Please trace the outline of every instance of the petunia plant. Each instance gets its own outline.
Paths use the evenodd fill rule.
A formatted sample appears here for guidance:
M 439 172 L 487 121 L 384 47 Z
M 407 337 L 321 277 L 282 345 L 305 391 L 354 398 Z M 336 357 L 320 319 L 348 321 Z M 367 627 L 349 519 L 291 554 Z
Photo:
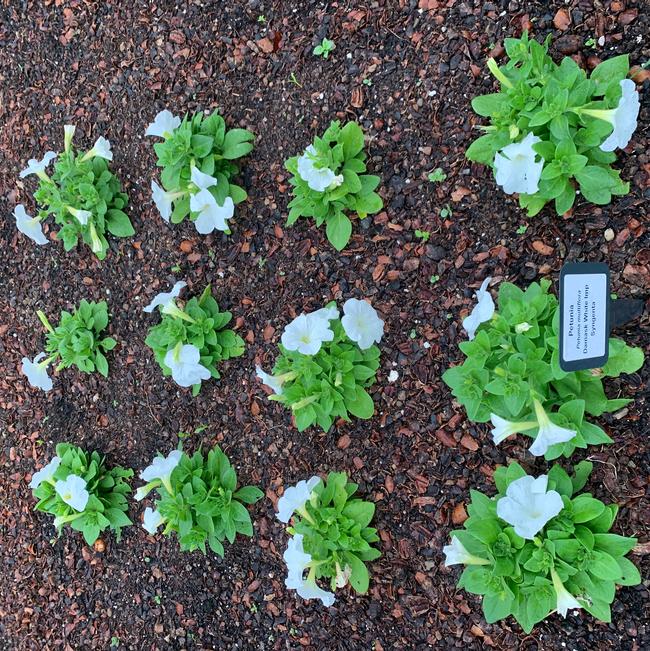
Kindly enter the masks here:
M 620 180 L 620 171 L 610 167 L 616 160 L 615 150 L 627 147 L 636 128 L 640 104 L 634 81 L 627 79 L 630 67 L 627 54 L 602 61 L 589 75 L 570 57 L 564 57 L 558 66 L 548 54 L 549 36 L 543 44 L 530 39 L 525 31 L 521 39 L 505 38 L 505 47 L 509 60 L 501 67 L 491 58 L 487 66 L 501 85 L 499 92 L 473 98 L 472 105 L 476 113 L 490 119 L 490 126 L 480 128 L 486 132 L 467 149 L 466 158 L 493 167 L 496 183 L 508 194 L 519 193 L 519 203 L 532 217 L 552 200 L 557 214 L 562 215 L 571 209 L 579 192 L 591 204 L 609 204 L 613 195 L 625 195 L 629 190 L 629 183 Z
M 451 543 L 443 548 L 446 566 L 461 564 L 465 566 L 458 585 L 471 593 L 481 595 L 484 615 L 489 624 L 513 615 L 527 634 L 538 623 L 554 612 L 566 617 L 568 611 L 582 608 L 603 622 L 611 622 L 610 604 L 614 600 L 616 585 L 630 586 L 640 584 L 639 571 L 625 555 L 636 545 L 636 539 L 610 533 L 619 507 L 605 504 L 588 493 L 580 493 L 592 470 L 591 462 L 582 461 L 577 465 L 571 478 L 559 465 L 554 465 L 548 474 L 536 478 L 528 475 L 518 463 L 498 468 L 494 476 L 498 491 L 495 499 L 473 490 L 464 529 L 451 532 Z
M 251 519 L 245 505 L 253 504 L 263 497 L 262 491 L 254 486 L 247 486 L 237 489 L 237 475 L 226 455 L 217 447 L 208 452 L 206 458 L 199 450 L 191 456 L 179 449 L 174 450 L 165 457 L 157 456 L 150 465 L 140 473 L 140 478 L 148 483 L 136 491 L 135 497 L 139 502 L 155 489 L 154 508 L 148 507 L 144 511 L 143 526 L 149 534 L 154 535 L 162 524 L 164 535 L 176 534 L 182 551 L 193 551 L 198 549 L 205 553 L 208 546 L 215 554 L 224 557 L 224 539 L 232 544 L 237 534 L 252 537 L 253 531 Z
M 211 285 L 207 286 L 199 298 L 193 297 L 181 308 L 176 301 L 186 283 L 179 280 L 169 292 L 159 293 L 143 311 L 150 313 L 159 307 L 163 321 L 150 329 L 145 342 L 152 350 L 164 376 L 171 376 L 176 383 L 183 387 L 192 387 L 193 395 L 197 395 L 200 390 L 201 382 L 213 378 L 220 378 L 217 366 L 220 362 L 243 354 L 244 344 L 243 339 L 232 330 L 225 327 L 232 319 L 231 312 L 221 312 L 217 303 L 211 294 Z
M 366 174 L 363 130 L 353 121 L 341 127 L 339 121 L 333 121 L 321 137 L 316 137 L 313 143 L 306 148 L 302 155 L 288 159 L 285 163 L 287 170 L 293 175 L 290 180 L 294 197 L 290 203 L 287 225 L 292 225 L 299 217 L 314 217 L 317 227 L 325 222 L 327 238 L 338 251 L 342 250 L 351 239 L 352 223 L 348 215 L 355 212 L 362 219 L 381 210 L 383 206 L 382 199 L 375 191 L 380 181 L 379 177 Z
M 535 439 L 529 450 L 534 455 L 554 459 L 562 455 L 569 456 L 578 448 L 612 442 L 611 438 L 598 426 L 586 420 L 586 416 L 597 416 L 620 409 L 631 401 L 625 398 L 607 399 L 602 384 L 603 377 L 617 377 L 622 373 L 633 373 L 641 367 L 644 357 L 641 349 L 628 346 L 620 339 L 609 338 L 609 361 L 600 369 L 566 372 L 559 366 L 559 310 L 557 298 L 549 292 L 550 280 L 533 283 L 524 291 L 510 283 L 502 283 L 499 288 L 498 312 L 487 288 L 488 278 L 478 291 L 478 303 L 463 323 L 471 339 L 460 344 L 460 349 L 467 357 L 463 364 L 447 370 L 442 378 L 465 409 L 470 419 L 477 422 L 491 421 L 493 428 L 491 432 L 496 445 L 515 433 L 522 433 Z
M 319 598 L 325 606 L 331 606 L 335 602 L 334 590 L 349 584 L 357 593 L 365 594 L 369 586 L 369 574 L 366 563 L 380 557 L 380 551 L 373 546 L 379 539 L 375 528 L 369 526 L 374 516 L 375 508 L 373 503 L 353 497 L 359 485 L 348 481 L 346 473 L 330 472 L 325 482 L 316 476 L 286 489 L 282 497 L 278 501 L 278 519 L 287 525 L 294 518 L 287 531 L 292 534 L 283 557 L 287 566 L 286 587 L 297 591 L 298 595 L 305 599 Z M 324 589 L 317 584 L 318 579 L 327 580 L 330 591 Z
M 25 357 L 22 361 L 22 370 L 32 386 L 48 391 L 54 386 L 48 374 L 48 367 L 52 364 L 56 364 L 56 371 L 73 366 L 85 373 L 98 372 L 106 378 L 108 374 L 108 364 L 105 354 L 116 346 L 117 342 L 112 337 L 103 337 L 102 333 L 108 325 L 108 309 L 105 300 L 98 303 L 82 300 L 74 312 L 61 311 L 59 325 L 53 327 L 42 310 L 37 311 L 37 315 L 47 331 L 45 352 L 38 354 L 33 361 Z
M 365 419 L 371 418 L 374 413 L 374 403 L 366 389 L 374 384 L 379 363 L 380 350 L 375 344 L 380 342 L 383 332 L 384 324 L 370 304 L 363 300 L 349 299 L 344 304 L 342 318 L 334 303 L 314 312 L 299 315 L 285 329 L 281 337 L 280 356 L 276 361 L 272 374 L 265 373 L 258 365 L 257 375 L 273 392 L 269 399 L 282 403 L 291 409 L 297 427 L 300 432 L 315 423 L 327 432 L 336 418 L 350 419 L 350 415 Z
M 89 453 L 79 447 L 66 443 L 56 445 L 56 454 L 46 466 L 34 473 L 29 485 L 37 501 L 36 510 L 54 515 L 54 525 L 59 533 L 66 523 L 73 529 L 82 533 L 86 542 L 91 546 L 105 529 L 110 529 L 116 533 L 116 539 L 120 540 L 122 528 L 133 524 L 127 515 L 127 496 L 131 491 L 128 481 L 134 471 L 117 466 L 108 468 L 103 457 L 96 451 Z
M 253 148 L 253 133 L 244 129 L 227 129 L 224 120 L 217 111 L 207 116 L 200 112 L 182 119 L 163 109 L 147 129 L 144 135 L 162 138 L 154 147 L 158 159 L 156 164 L 163 169 L 160 176 L 162 187 L 155 181 L 151 182 L 152 198 L 162 218 L 168 222 L 179 223 L 188 216 L 200 234 L 207 234 L 215 230 L 231 233 L 228 221 L 233 217 L 235 205 L 244 201 L 248 197 L 243 188 L 231 182 L 232 178 L 238 174 L 239 168 L 236 160 L 248 154 Z
M 100 260 L 104 259 L 108 249 L 107 232 L 117 237 L 127 237 L 135 234 L 131 222 L 124 210 L 128 202 L 128 197 L 122 190 L 119 179 L 110 171 L 108 164 L 113 158 L 110 142 L 102 137 L 98 138 L 92 148 L 84 153 L 76 152 L 71 143 L 75 130 L 74 125 L 65 125 L 64 130 L 64 153 L 58 154 L 49 150 L 41 160 L 30 159 L 27 168 L 21 171 L 20 178 L 34 174 L 39 178 L 39 187 L 33 195 L 40 208 L 36 217 L 30 217 L 21 203 L 17 205 L 14 212 L 17 228 L 40 246 L 49 243 L 42 230 L 42 222 L 49 214 L 53 214 L 55 223 L 61 226 L 57 234 L 57 239 L 62 240 L 65 250 L 69 251 L 77 245 L 79 239 L 89 246 Z M 54 173 L 49 177 L 46 169 L 54 160 Z

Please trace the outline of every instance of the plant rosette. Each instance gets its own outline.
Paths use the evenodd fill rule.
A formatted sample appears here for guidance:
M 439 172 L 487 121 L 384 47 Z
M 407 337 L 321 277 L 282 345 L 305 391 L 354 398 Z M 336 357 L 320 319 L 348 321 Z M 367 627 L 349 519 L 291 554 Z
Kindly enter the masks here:
M 558 66 L 547 53 L 550 37 L 542 44 L 528 38 L 525 31 L 521 39 L 505 38 L 505 48 L 509 61 L 500 68 L 493 59 L 488 59 L 488 68 L 502 86 L 499 92 L 475 97 L 471 104 L 476 113 L 490 119 L 490 126 L 480 128 L 486 133 L 472 143 L 466 153 L 467 159 L 492 166 L 497 184 L 508 194 L 518 193 L 521 208 L 526 208 L 529 216 L 535 215 L 551 200 L 558 215 L 566 214 L 573 206 L 578 192 L 590 203 L 602 205 L 610 203 L 613 195 L 626 195 L 630 184 L 621 180 L 619 171 L 610 167 L 616 160 L 615 149 L 627 146 L 636 128 L 640 102 L 634 81 L 627 79 L 629 68 L 628 55 L 617 56 L 602 62 L 588 75 L 567 55 Z
M 37 501 L 36 510 L 54 515 L 54 525 L 59 533 L 65 524 L 82 533 L 88 545 L 92 545 L 105 529 L 114 530 L 118 543 L 121 537 L 121 529 L 132 524 L 127 515 L 127 495 L 132 491 L 127 481 L 133 474 L 132 470 L 119 467 L 107 468 L 103 457 L 95 451 L 88 453 L 76 446 L 66 443 L 56 445 L 56 454 L 48 464 L 33 475 L 29 485 Z
M 113 338 L 100 336 L 108 324 L 108 309 L 105 300 L 98 303 L 82 300 L 78 308 L 72 313 L 62 310 L 59 324 L 55 329 L 41 310 L 37 311 L 37 315 L 47 331 L 45 352 L 40 353 L 32 360 L 26 357 L 22 359 L 22 371 L 26 375 L 31 386 L 47 391 L 52 389 L 53 383 L 48 373 L 48 367 L 56 363 L 56 371 L 73 366 L 85 373 L 99 372 L 103 377 L 108 377 L 108 363 L 104 353 L 113 349 L 118 344 Z
M 362 219 L 381 210 L 383 206 L 382 198 L 374 191 L 381 181 L 378 176 L 363 174 L 366 170 L 363 132 L 357 123 L 351 122 L 341 128 L 339 121 L 333 121 L 321 137 L 316 137 L 313 143 L 301 155 L 288 159 L 285 163 L 286 169 L 293 175 L 290 180 L 294 197 L 290 203 L 287 225 L 293 225 L 299 217 L 314 217 L 317 226 L 321 226 L 325 221 L 327 238 L 338 251 L 342 250 L 351 239 L 352 223 L 346 213 L 355 213 Z
M 182 551 L 200 550 L 205 554 L 207 545 L 217 556 L 224 557 L 223 540 L 234 543 L 236 535 L 252 536 L 253 528 L 249 513 L 244 505 L 254 504 L 263 497 L 262 491 L 253 485 L 237 489 L 237 475 L 226 455 L 217 447 L 208 452 L 207 459 L 199 450 L 190 456 L 178 448 L 165 457 L 159 456 L 141 472 L 139 477 L 148 483 L 136 491 L 135 499 L 141 501 L 154 489 L 157 495 L 154 501 L 154 509 L 147 507 L 144 512 L 143 527 L 152 536 L 162 524 L 164 535 L 176 534 Z
M 472 500 L 467 509 L 469 516 L 461 530 L 452 531 L 450 544 L 444 547 L 446 567 L 460 563 L 465 566 L 458 585 L 471 593 L 481 595 L 484 615 L 489 624 L 513 615 L 527 634 L 538 623 L 555 611 L 565 617 L 568 611 L 582 608 L 603 622 L 611 622 L 610 605 L 614 599 L 616 586 L 631 586 L 640 584 L 640 575 L 634 564 L 624 556 L 636 545 L 636 539 L 609 533 L 619 508 L 614 504 L 607 505 L 587 493 L 580 493 L 592 470 L 591 462 L 581 461 L 571 477 L 558 465 L 554 465 L 548 474 L 536 478 L 529 476 L 517 462 L 497 469 L 494 478 L 499 494 L 492 499 L 477 491 L 471 491 Z
M 59 154 L 49 150 L 41 160 L 31 159 L 25 169 L 21 171 L 20 178 L 34 174 L 39 178 L 39 186 L 33 197 L 41 208 L 35 218 L 28 215 L 23 204 L 17 205 L 14 212 L 17 228 L 39 245 L 47 244 L 48 240 L 42 232 L 42 223 L 49 214 L 53 214 L 55 223 L 61 226 L 57 234 L 57 239 L 62 240 L 65 250 L 69 251 L 75 247 L 80 239 L 91 248 L 92 252 L 101 260 L 105 259 L 108 248 L 106 231 L 117 237 L 129 237 L 135 233 L 129 218 L 124 211 L 129 197 L 122 191 L 119 179 L 110 171 L 107 163 L 113 159 L 110 142 L 102 137 L 98 138 L 92 148 L 83 154 L 76 152 L 72 146 L 72 140 L 75 130 L 74 125 L 65 125 L 64 152 Z M 47 175 L 46 168 L 54 160 L 54 171 L 51 177 Z
M 217 367 L 220 362 L 243 354 L 244 344 L 243 339 L 232 330 L 225 327 L 232 319 L 231 312 L 221 312 L 217 303 L 211 294 L 211 285 L 207 286 L 199 298 L 193 297 L 181 307 L 176 301 L 186 283 L 179 280 L 169 292 L 159 293 L 143 311 L 150 313 L 159 307 L 162 317 L 161 323 L 151 328 L 145 340 L 146 345 L 153 351 L 157 362 L 161 368 L 165 377 L 171 375 L 173 380 L 181 387 L 191 387 L 195 397 L 200 390 L 202 381 L 221 377 Z
M 155 181 L 151 182 L 152 198 L 163 220 L 174 223 L 181 223 L 188 215 L 200 234 L 210 234 L 214 229 L 227 233 L 231 233 L 228 221 L 234 216 L 234 206 L 246 200 L 248 194 L 239 186 L 230 182 L 240 171 L 236 161 L 249 153 L 253 148 L 254 135 L 246 129 L 227 129 L 224 120 L 217 111 L 206 117 L 200 112 L 182 119 L 163 109 L 147 129 L 144 135 L 162 138 L 163 142 L 155 143 L 154 149 L 158 158 L 157 166 L 162 168 L 160 179 L 162 187 Z
M 381 552 L 371 545 L 379 540 L 376 529 L 368 526 L 374 517 L 375 504 L 353 497 L 359 485 L 349 482 L 346 473 L 331 472 L 325 482 L 316 476 L 286 489 L 282 497 L 278 501 L 278 519 L 286 525 L 293 517 L 293 524 L 286 529 L 292 535 L 283 556 L 288 573 L 285 583 L 287 588 L 296 590 L 303 599 L 320 599 L 325 606 L 331 606 L 335 602 L 334 591 L 348 584 L 359 594 L 365 594 L 369 586 L 369 573 L 365 563 L 375 560 L 381 556 Z M 330 592 L 317 585 L 317 579 L 328 579 Z
M 559 366 L 559 308 L 557 298 L 548 292 L 551 283 L 547 280 L 532 284 L 524 291 L 506 281 L 499 286 L 498 311 L 487 287 L 488 277 L 477 293 L 477 303 L 463 324 L 471 339 L 458 345 L 467 358 L 463 364 L 449 369 L 443 374 L 443 379 L 466 410 L 469 419 L 476 422 L 491 422 L 493 440 L 497 445 L 513 434 L 522 433 L 535 439 L 529 451 L 548 460 L 571 455 L 575 449 L 613 442 L 601 428 L 585 419 L 586 415 L 597 416 L 620 409 L 631 401 L 625 398 L 609 399 L 605 395 L 602 379 L 636 371 L 642 366 L 644 358 L 642 349 L 628 346 L 620 339 L 609 338 L 609 359 L 601 369 L 565 372 Z
M 257 366 L 257 375 L 273 392 L 269 399 L 279 402 L 291 409 L 297 429 L 301 432 L 315 423 L 327 433 L 337 417 L 349 421 L 350 415 L 363 419 L 370 419 L 374 413 L 374 402 L 366 390 L 374 384 L 379 363 L 380 351 L 377 345 L 383 336 L 384 323 L 368 302 L 349 298 L 344 304 L 342 318 L 334 302 L 315 312 L 301 314 L 287 325 L 281 337 L 280 354 L 270 375 Z

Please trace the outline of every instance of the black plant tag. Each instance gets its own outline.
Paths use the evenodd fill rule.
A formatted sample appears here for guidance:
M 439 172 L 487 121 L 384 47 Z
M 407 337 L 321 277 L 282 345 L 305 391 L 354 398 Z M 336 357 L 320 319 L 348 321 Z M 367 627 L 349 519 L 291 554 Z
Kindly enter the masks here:
M 610 328 L 610 282 L 608 265 L 603 263 L 568 263 L 563 266 L 560 276 L 560 331 L 559 335 L 560 367 L 566 372 L 602 367 L 608 360 L 608 344 Z

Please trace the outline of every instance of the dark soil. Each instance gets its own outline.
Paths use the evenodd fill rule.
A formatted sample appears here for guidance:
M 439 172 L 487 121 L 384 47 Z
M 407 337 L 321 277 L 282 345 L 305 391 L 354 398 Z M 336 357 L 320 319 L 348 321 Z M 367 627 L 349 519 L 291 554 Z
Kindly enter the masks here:
M 495 450 L 486 427 L 469 423 L 439 377 L 448 366 L 460 361 L 461 319 L 472 303 L 471 294 L 486 274 L 524 286 L 541 276 L 556 280 L 565 260 L 605 261 L 610 265 L 613 291 L 622 297 L 648 298 L 650 246 L 646 232 L 650 166 L 647 101 L 642 108 L 639 130 L 619 161 L 632 192 L 601 209 L 581 203 L 565 221 L 546 211 L 528 222 L 513 200 L 498 191 L 488 169 L 467 163 L 463 153 L 476 134 L 470 98 L 493 88 L 484 63 L 490 51 L 499 56 L 503 39 L 529 26 L 536 39 L 554 33 L 554 54 L 571 53 L 587 66 L 618 53 L 628 53 L 635 66 L 647 61 L 649 18 L 644 0 L 545 2 L 446 0 L 289 1 L 275 0 L 185 1 L 3 0 L 0 10 L 0 210 L 2 214 L 0 269 L 0 404 L 3 408 L 0 461 L 0 644 L 9 649 L 124 649 L 368 650 L 409 649 L 650 649 L 648 584 L 618 591 L 611 624 L 598 623 L 587 614 L 551 618 L 527 636 L 511 618 L 496 625 L 485 624 L 478 599 L 454 588 L 460 570 L 444 568 L 442 550 L 451 529 L 463 520 L 471 486 L 491 493 L 493 468 L 513 457 L 540 473 L 546 464 L 532 463 L 521 438 Z M 56 540 L 51 518 L 34 512 L 28 480 L 52 455 L 56 442 L 69 441 L 104 452 L 110 461 L 141 469 L 156 453 L 176 446 L 178 431 L 191 432 L 187 447 L 222 445 L 238 469 L 241 482 L 261 485 L 269 498 L 252 508 L 256 534 L 229 547 L 224 558 L 180 553 L 175 539 L 149 538 L 139 525 L 126 530 L 120 545 L 107 535 L 103 554 L 91 549 L 70 529 Z M 369 298 L 386 319 L 381 371 L 373 393 L 378 413 L 371 421 L 343 424 L 324 435 L 313 429 L 299 435 L 283 408 L 268 401 L 254 374 L 255 361 L 271 368 L 282 329 L 294 314 L 353 296 Z M 376 502 L 383 557 L 372 565 L 371 591 L 364 597 L 344 590 L 329 611 L 284 589 L 283 551 L 288 537 L 274 515 L 274 503 L 286 484 L 333 469 L 349 471 L 363 494 Z M 257 148 L 244 162 L 242 180 L 251 198 L 237 209 L 232 235 L 198 236 L 192 224 L 165 225 L 150 202 L 149 182 L 157 173 L 152 140 L 143 136 L 147 124 L 164 106 L 176 113 L 219 107 L 229 123 L 254 130 Z M 114 165 L 129 193 L 136 237 L 112 241 L 108 258 L 100 264 L 85 247 L 66 255 L 60 243 L 38 248 L 17 232 L 10 212 L 17 201 L 33 211 L 34 178 L 17 181 L 28 158 L 62 146 L 63 123 L 78 124 L 75 142 L 83 148 L 103 134 L 114 144 Z M 289 192 L 283 160 L 299 152 L 334 119 L 358 119 L 367 132 L 371 169 L 381 176 L 385 211 L 356 225 L 351 245 L 339 255 L 309 221 L 284 229 Z M 224 364 L 222 381 L 207 383 L 197 399 L 162 376 L 143 340 L 155 319 L 141 308 L 176 278 L 186 279 L 195 294 L 210 281 L 219 304 L 231 310 L 248 345 L 244 356 Z M 590 487 L 598 496 L 622 506 L 615 530 L 646 543 L 633 558 L 647 578 L 650 522 L 648 363 L 639 374 L 606 383 L 607 393 L 636 399 L 623 413 L 599 419 L 616 443 L 587 452 L 596 463 Z M 63 371 L 48 395 L 30 388 L 19 369 L 22 356 L 40 352 L 45 338 L 34 311 L 41 309 L 54 318 L 83 299 L 107 299 L 113 316 L 108 330 L 121 344 L 110 356 L 110 378 Z M 648 346 L 648 312 L 618 333 L 631 344 Z M 324 35 L 337 43 L 326 62 L 310 53 Z M 440 166 L 448 176 L 440 185 L 427 182 L 427 174 Z M 571 22 L 559 32 L 552 19 L 564 7 Z M 413 236 L 416 228 L 432 233 L 426 245 Z M 130 516 L 139 524 L 141 506 L 133 505 Z M 386 380 L 392 368 L 400 374 L 395 384 Z M 584 44 L 605 36 L 605 47 Z M 647 100 L 650 83 L 639 86 Z

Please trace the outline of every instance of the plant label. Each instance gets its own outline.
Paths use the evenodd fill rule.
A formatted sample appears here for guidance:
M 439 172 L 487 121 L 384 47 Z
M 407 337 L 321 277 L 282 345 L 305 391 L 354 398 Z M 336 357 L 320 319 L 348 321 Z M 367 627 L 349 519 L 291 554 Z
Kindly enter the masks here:
M 608 359 L 608 343 L 610 327 L 610 310 L 609 267 L 603 263 L 568 263 L 563 266 L 560 277 L 560 330 L 559 337 L 560 367 L 566 372 L 602 367 Z

